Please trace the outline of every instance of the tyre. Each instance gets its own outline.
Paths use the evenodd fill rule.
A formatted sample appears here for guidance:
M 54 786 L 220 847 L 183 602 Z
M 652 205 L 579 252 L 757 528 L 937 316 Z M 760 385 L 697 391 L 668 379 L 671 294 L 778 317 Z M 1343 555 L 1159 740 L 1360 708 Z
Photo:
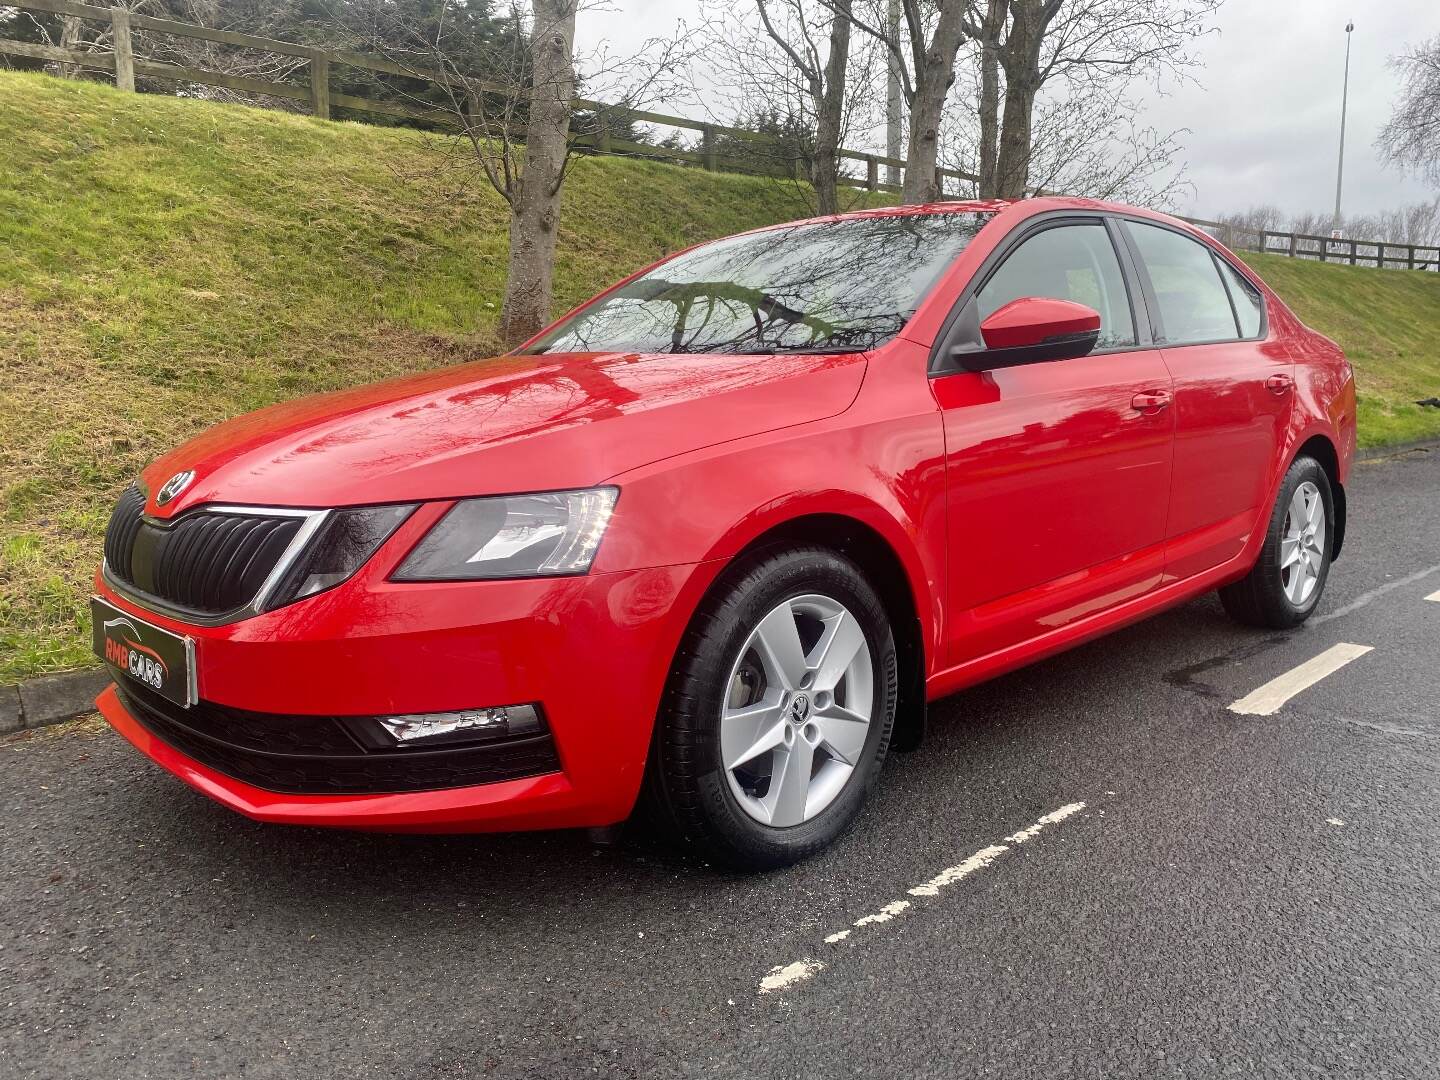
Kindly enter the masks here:
M 1313 458 L 1301 456 L 1291 465 L 1279 490 L 1259 559 L 1246 577 L 1219 590 L 1223 606 L 1231 617 L 1246 625 L 1283 629 L 1303 624 L 1317 606 L 1327 580 L 1333 548 L 1335 514 L 1331 486 L 1324 468 Z
M 880 773 L 893 729 L 897 687 L 897 659 L 891 628 L 880 598 L 851 561 L 824 548 L 807 546 L 765 550 L 722 575 L 694 618 L 678 654 L 664 696 L 647 769 L 645 796 L 651 816 L 671 835 L 702 856 L 741 869 L 767 869 L 794 863 L 830 845 L 852 824 Z

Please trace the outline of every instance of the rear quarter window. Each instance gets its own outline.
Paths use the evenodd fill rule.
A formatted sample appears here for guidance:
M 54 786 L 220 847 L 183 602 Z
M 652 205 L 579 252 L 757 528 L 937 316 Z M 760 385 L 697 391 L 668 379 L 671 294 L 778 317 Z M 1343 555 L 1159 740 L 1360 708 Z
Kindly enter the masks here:
M 1233 302 L 1241 336 L 1245 338 L 1259 337 L 1263 320 L 1263 299 L 1258 289 L 1223 259 L 1217 261 Z

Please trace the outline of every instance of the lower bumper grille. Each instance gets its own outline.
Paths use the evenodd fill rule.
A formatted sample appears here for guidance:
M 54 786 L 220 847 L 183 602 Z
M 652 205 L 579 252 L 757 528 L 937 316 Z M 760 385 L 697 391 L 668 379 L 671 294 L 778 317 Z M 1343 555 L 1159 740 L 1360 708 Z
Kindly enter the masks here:
M 367 750 L 350 735 L 343 718 L 256 713 L 202 702 L 189 709 L 180 708 L 138 686 L 128 683 L 117 686 L 122 703 L 141 726 L 159 739 L 203 765 L 254 787 L 285 794 L 365 794 L 436 790 L 501 782 L 559 771 L 560 764 L 549 732 L 475 746 L 460 746 L 421 750 Z

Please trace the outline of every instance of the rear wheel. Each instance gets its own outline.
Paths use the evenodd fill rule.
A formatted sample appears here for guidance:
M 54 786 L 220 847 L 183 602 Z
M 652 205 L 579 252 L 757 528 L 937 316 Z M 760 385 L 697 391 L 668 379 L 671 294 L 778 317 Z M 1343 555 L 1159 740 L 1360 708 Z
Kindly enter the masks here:
M 742 868 L 768 868 L 795 862 L 830 844 L 853 822 L 884 761 L 893 724 L 896 694 L 896 652 L 881 600 L 853 564 L 827 549 L 809 547 L 767 551 L 724 575 L 696 617 L 677 658 L 659 718 L 647 778 L 647 799 L 669 830 L 707 856 Z
M 1278 494 L 1259 559 L 1246 578 L 1219 590 L 1226 612 L 1243 624 L 1281 629 L 1293 627 L 1305 621 L 1318 605 L 1327 579 L 1333 547 L 1334 521 L 1333 495 L 1325 469 L 1314 458 L 1300 457 L 1290 467 Z

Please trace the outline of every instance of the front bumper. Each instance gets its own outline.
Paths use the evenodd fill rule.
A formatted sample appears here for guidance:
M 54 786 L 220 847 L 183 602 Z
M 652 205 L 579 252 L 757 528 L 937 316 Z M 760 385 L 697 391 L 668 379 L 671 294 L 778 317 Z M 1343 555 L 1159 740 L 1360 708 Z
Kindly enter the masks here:
M 389 793 L 292 794 L 260 787 L 187 753 L 152 722 L 142 722 L 112 686 L 96 702 L 110 724 L 146 755 L 192 787 L 248 817 L 263 821 L 404 832 L 463 832 L 609 825 L 627 818 L 634 804 L 663 687 L 688 617 L 719 565 L 704 563 L 571 578 L 397 585 L 364 572 L 341 587 L 266 614 L 218 627 L 192 627 L 149 611 L 97 581 L 101 597 L 149 622 L 195 638 L 198 693 L 202 701 L 249 712 L 322 717 L 441 712 L 493 705 L 540 703 L 552 734 L 559 770 L 498 782 Z

